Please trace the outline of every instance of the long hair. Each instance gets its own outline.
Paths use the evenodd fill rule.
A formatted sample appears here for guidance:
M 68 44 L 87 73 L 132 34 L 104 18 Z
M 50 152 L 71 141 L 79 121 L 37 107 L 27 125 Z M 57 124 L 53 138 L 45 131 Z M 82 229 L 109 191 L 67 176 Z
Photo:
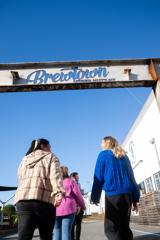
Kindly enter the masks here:
M 117 140 L 111 136 L 106 136 L 105 138 L 104 136 L 104 141 L 107 142 L 107 149 L 111 149 L 116 157 L 119 158 L 121 158 L 125 156 L 126 154 L 122 147 L 119 145 Z
M 69 177 L 68 171 L 68 167 L 64 166 L 59 167 L 61 168 L 62 179 L 63 178 L 64 179 Z
M 41 149 L 41 145 L 43 144 L 44 146 L 48 146 L 46 145 L 50 144 L 48 140 L 41 138 L 42 139 L 34 140 L 32 141 L 30 146 L 26 154 L 26 156 L 30 154 L 31 153 L 36 150 Z

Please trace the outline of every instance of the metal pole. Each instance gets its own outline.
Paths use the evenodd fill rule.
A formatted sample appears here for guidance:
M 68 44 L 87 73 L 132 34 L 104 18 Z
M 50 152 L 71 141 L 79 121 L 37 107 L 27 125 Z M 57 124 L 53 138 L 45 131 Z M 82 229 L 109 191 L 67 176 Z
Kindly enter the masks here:
M 5 202 L 4 202 L 0 200 L 1 204 L 2 202 L 1 215 L 1 223 L 3 223 L 3 209 L 5 205 Z
M 150 144 L 153 144 L 155 149 L 156 155 L 158 162 L 160 168 L 160 159 L 157 146 L 156 143 L 155 138 L 152 138 L 150 142 L 152 143 Z
M 155 141 L 154 144 L 155 150 L 157 157 L 159 166 L 160 168 L 160 157 L 159 156 L 157 146 Z

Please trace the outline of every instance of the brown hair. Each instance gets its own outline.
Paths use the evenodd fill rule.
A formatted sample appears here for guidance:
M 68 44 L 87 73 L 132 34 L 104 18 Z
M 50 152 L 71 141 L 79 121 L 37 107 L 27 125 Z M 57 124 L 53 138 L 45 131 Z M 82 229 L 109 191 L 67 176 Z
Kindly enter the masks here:
M 26 156 L 30 154 L 31 153 L 36 150 L 41 149 L 41 147 L 42 143 L 44 146 L 48 146 L 46 145 L 50 144 L 48 140 L 46 139 L 41 138 L 37 140 L 33 140 L 31 143 L 30 147 L 27 152 L 26 155 Z
M 78 174 L 78 172 L 73 172 L 70 174 L 70 178 L 71 177 L 75 178 Z
M 69 177 L 68 171 L 68 167 L 64 166 L 61 166 L 62 179 L 63 178 L 64 179 Z
M 126 154 L 122 147 L 118 144 L 118 142 L 114 137 L 110 136 L 106 136 L 105 138 L 104 136 L 104 141 L 107 142 L 107 149 L 111 149 L 116 157 L 119 158 L 124 157 Z

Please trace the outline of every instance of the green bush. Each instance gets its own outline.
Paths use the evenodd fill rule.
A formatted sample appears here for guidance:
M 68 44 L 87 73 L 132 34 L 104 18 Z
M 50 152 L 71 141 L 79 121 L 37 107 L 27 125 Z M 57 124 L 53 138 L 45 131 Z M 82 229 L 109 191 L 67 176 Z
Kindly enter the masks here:
M 17 226 L 18 221 L 17 214 L 15 214 L 11 216 L 10 221 L 10 227 L 14 227 L 13 228 Z
M 9 227 L 11 228 L 15 228 L 17 225 L 17 215 L 16 210 L 14 206 L 15 205 L 6 205 L 5 207 L 4 205 L 2 212 L 3 212 L 3 216 L 8 218 L 9 223 Z
M 14 205 L 8 205 L 4 206 L 2 211 L 4 216 L 6 216 L 10 218 L 11 216 L 16 214 L 16 211 Z

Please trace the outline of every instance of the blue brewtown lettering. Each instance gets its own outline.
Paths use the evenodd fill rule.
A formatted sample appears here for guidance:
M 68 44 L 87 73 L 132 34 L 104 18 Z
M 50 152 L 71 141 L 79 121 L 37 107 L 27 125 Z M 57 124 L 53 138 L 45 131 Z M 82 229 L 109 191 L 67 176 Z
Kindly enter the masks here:
M 75 69 L 71 70 L 67 72 L 65 72 L 64 68 L 60 73 L 56 73 L 52 74 L 53 73 L 47 73 L 47 71 L 45 70 L 38 70 L 31 73 L 27 76 L 27 84 L 46 84 L 49 82 L 56 83 L 60 82 L 60 83 L 64 82 L 71 81 L 75 83 L 79 81 L 85 81 L 83 82 L 95 79 L 105 79 L 108 75 L 109 72 L 108 72 L 106 67 L 99 67 L 92 70 L 86 69 L 87 70 Z

